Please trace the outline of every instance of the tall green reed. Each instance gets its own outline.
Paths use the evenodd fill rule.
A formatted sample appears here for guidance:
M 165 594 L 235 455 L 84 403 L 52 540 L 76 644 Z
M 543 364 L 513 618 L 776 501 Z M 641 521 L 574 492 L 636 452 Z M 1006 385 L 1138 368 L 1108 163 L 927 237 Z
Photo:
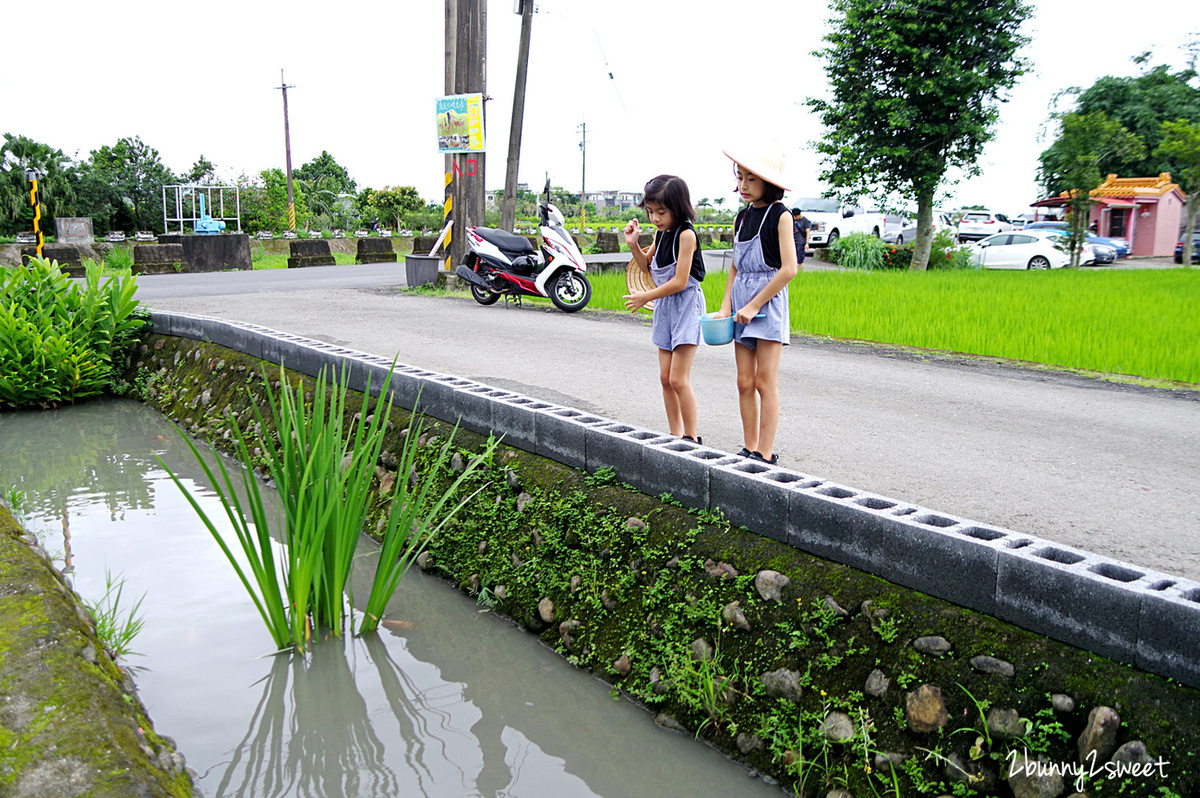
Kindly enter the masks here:
M 252 403 L 258 428 L 275 431 L 276 441 L 261 447 L 267 471 L 277 487 L 282 507 L 282 549 L 277 556 L 262 495 L 249 467 L 252 462 L 247 432 L 235 423 L 236 450 L 241 461 L 245 506 L 224 463 L 218 460 L 219 479 L 191 440 L 184 438 L 220 500 L 237 539 L 237 548 L 246 561 L 245 568 L 209 517 L 172 472 L 168 472 L 215 539 L 249 593 L 279 649 L 294 646 L 303 650 L 322 627 L 339 636 L 344 632 L 346 596 L 359 535 L 363 533 L 376 489 L 373 483 L 392 407 L 389 373 L 371 414 L 366 399 L 356 413 L 349 405 L 348 371 L 331 384 L 321 370 L 309 404 L 281 367 L 278 393 L 266 382 L 270 419 Z M 359 630 L 364 635 L 376 629 L 387 601 L 419 552 L 474 494 L 446 509 L 465 480 L 493 454 L 497 442 L 490 442 L 446 489 L 439 485 L 454 437 L 421 472 L 417 466 L 423 424 L 415 413 L 403 438 L 398 475 L 389 495 L 378 497 L 388 505 L 381 554 Z

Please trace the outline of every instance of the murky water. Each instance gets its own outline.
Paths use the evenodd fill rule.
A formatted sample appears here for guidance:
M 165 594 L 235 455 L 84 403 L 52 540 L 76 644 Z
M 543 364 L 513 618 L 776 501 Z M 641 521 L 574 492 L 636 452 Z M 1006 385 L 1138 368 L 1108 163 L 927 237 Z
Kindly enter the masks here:
M 780 791 L 748 776 L 744 769 L 688 737 L 660 730 L 643 710 L 612 698 L 606 685 L 572 668 L 535 640 L 440 581 L 413 570 L 401 584 L 379 635 L 319 644 L 307 658 L 272 654 L 272 640 L 230 565 L 156 460 L 158 454 L 201 496 L 211 517 L 221 512 L 182 442 L 162 415 L 136 402 L 112 400 L 59 411 L 0 414 L 0 490 L 25 490 L 27 523 L 49 551 L 71 566 L 77 592 L 94 601 L 105 592 L 106 572 L 125 578 L 123 603 L 146 594 L 140 610 L 146 626 L 132 644 L 139 691 L 159 732 L 172 737 L 200 777 L 200 788 L 207 796 L 348 796 L 503 796 L 507 798 L 658 796 L 778 796 Z

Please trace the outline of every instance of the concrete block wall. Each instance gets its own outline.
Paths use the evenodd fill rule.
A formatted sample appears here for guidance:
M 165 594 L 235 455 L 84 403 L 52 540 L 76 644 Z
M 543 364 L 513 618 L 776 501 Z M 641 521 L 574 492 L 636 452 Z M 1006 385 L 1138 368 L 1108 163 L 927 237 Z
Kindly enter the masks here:
M 732 523 L 797 548 L 984 613 L 1118 661 L 1200 688 L 1200 584 L 1020 533 L 862 491 L 813 476 L 749 460 L 661 433 L 453 376 L 436 373 L 337 346 L 252 325 L 200 316 L 153 312 L 154 332 L 212 342 L 314 376 L 324 367 L 349 368 L 351 387 L 377 394 L 390 369 L 395 403 L 481 434 L 493 433 L 510 445 L 589 472 L 611 467 L 619 479 L 650 495 L 669 493 L 688 508 L 718 510 Z

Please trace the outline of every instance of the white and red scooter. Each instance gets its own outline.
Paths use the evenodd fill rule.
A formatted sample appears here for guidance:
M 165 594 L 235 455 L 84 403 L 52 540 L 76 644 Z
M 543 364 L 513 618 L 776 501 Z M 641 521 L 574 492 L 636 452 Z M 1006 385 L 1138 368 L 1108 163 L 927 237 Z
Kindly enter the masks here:
M 590 301 L 591 287 L 585 275 L 586 265 L 583 256 L 574 240 L 564 227 L 565 221 L 560 211 L 550 203 L 550 182 L 548 178 L 544 190 L 545 201 L 540 205 L 540 231 L 544 242 L 539 253 L 527 237 L 496 229 L 481 227 L 467 227 L 467 239 L 470 249 L 455 273 L 470 285 L 474 299 L 482 305 L 491 305 L 504 296 L 515 298 L 518 303 L 522 296 L 549 297 L 556 307 L 566 312 L 582 310 Z

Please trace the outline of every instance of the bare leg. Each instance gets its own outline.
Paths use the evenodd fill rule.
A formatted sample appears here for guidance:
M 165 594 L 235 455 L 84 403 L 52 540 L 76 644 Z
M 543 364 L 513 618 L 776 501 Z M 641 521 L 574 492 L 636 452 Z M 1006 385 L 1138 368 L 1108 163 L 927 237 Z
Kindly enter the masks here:
M 740 414 L 742 423 L 745 448 L 751 451 L 758 451 L 759 439 L 759 418 L 758 395 L 756 389 L 757 360 L 756 351 L 735 342 L 734 348 L 737 371 L 737 384 Z
M 690 370 L 698 347 L 694 345 L 680 345 L 671 352 L 669 374 L 669 388 L 674 392 L 682 423 L 683 434 L 693 438 L 697 437 L 698 410 L 696 397 L 690 382 Z
M 684 424 L 679 399 L 671 381 L 673 357 L 673 352 L 669 350 L 659 349 L 660 382 L 670 435 L 679 436 L 683 435 Z
M 760 400 L 760 415 L 757 442 L 759 446 L 758 451 L 769 461 L 773 454 L 773 445 L 777 430 L 780 412 L 780 403 L 778 385 L 778 374 L 783 346 L 781 342 L 760 340 L 757 343 L 756 357 L 755 389 Z

